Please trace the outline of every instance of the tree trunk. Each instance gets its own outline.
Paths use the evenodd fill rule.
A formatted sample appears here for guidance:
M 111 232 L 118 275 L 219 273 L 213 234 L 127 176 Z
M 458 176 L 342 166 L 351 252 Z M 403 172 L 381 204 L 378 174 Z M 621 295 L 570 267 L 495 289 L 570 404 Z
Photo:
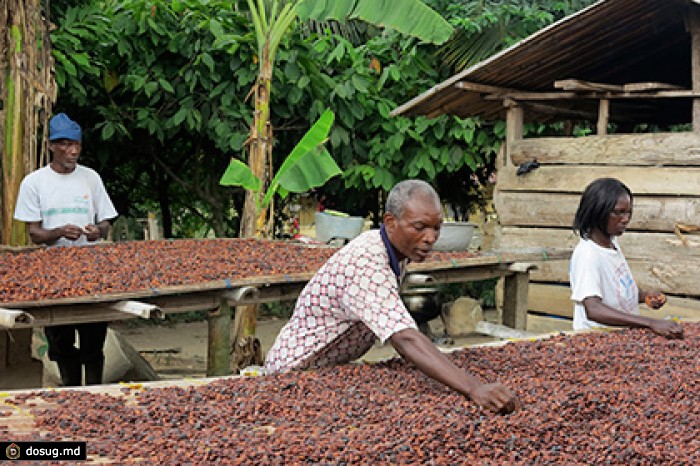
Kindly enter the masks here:
M 172 238 L 173 236 L 172 228 L 173 224 L 170 206 L 170 199 L 168 191 L 169 183 L 167 174 L 160 170 L 155 171 L 159 207 L 160 207 L 163 235 L 164 238 Z
M 240 232 L 240 238 L 261 237 L 265 238 L 270 237 L 270 222 L 267 222 L 268 208 L 257 209 L 264 196 L 265 191 L 272 177 L 272 165 L 271 161 L 273 140 L 272 135 L 272 126 L 270 120 L 270 94 L 273 65 L 266 52 L 262 59 L 260 73 L 254 89 L 254 119 L 249 138 L 248 155 L 248 166 L 256 177 L 263 181 L 259 192 L 247 191 L 245 196 L 244 207 L 241 219 Z M 235 329 L 232 352 L 232 366 L 238 361 L 256 364 L 262 364 L 262 354 L 259 360 L 251 361 L 241 355 L 242 349 L 255 345 L 255 337 L 258 308 L 257 304 L 236 307 L 236 320 L 239 324 Z M 269 211 L 269 215 L 272 220 L 272 202 Z M 244 367 L 231 367 L 237 371 Z
M 47 128 L 52 105 L 55 100 L 56 86 L 51 74 L 52 67 L 48 27 L 48 14 L 42 16 L 41 0 L 5 0 L 0 9 L 0 98 L 5 103 L 0 110 L 0 133 L 3 141 L 0 147 L 0 165 L 2 172 L 2 196 L 0 240 L 3 244 L 26 245 L 29 241 L 24 223 L 13 221 L 13 215 L 20 183 L 25 175 L 48 162 L 48 153 L 45 141 L 38 149 L 39 128 Z
M 266 220 L 268 208 L 258 210 L 258 205 L 262 200 L 265 191 L 271 179 L 271 158 L 273 142 L 272 126 L 270 120 L 270 93 L 272 74 L 272 63 L 266 59 L 262 67 L 254 91 L 255 104 L 254 119 L 249 138 L 248 155 L 248 165 L 255 176 L 262 180 L 262 186 L 259 192 L 247 191 L 244 204 L 240 230 L 240 237 L 244 238 L 257 237 L 269 237 L 270 233 Z

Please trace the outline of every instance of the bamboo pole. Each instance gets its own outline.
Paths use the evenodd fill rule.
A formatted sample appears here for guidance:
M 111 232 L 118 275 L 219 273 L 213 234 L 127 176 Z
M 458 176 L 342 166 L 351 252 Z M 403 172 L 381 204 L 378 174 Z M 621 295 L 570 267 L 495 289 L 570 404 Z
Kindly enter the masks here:
M 52 75 L 48 26 L 48 19 L 43 14 L 40 0 L 8 0 L 3 2 L 0 11 L 0 98 L 5 104 L 0 109 L 0 132 L 4 141 L 0 145 L 0 164 L 2 188 L 0 192 L 0 244 L 25 245 L 30 243 L 24 223 L 12 220 L 20 183 L 26 174 L 47 162 L 47 144 L 43 141 L 39 150 L 39 129 L 47 127 L 56 88 Z

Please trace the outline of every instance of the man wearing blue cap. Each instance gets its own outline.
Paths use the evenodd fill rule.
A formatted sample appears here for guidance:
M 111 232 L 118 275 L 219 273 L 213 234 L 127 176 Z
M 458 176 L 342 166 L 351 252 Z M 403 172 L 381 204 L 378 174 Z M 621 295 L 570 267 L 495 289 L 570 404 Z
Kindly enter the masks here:
M 50 246 L 74 246 L 85 245 L 107 236 L 111 220 L 118 215 L 97 172 L 77 163 L 82 147 L 82 128 L 63 112 L 51 118 L 49 129 L 49 148 L 53 155 L 51 163 L 31 173 L 25 177 L 20 186 L 14 218 L 27 223 L 31 240 L 35 243 Z M 49 358 L 57 363 L 64 386 L 82 385 L 82 366 L 85 365 L 85 384 L 101 384 L 104 364 L 103 348 L 107 329 L 107 322 L 46 327 L 45 332 L 49 345 Z M 80 349 L 75 347 L 75 331 L 79 333 Z

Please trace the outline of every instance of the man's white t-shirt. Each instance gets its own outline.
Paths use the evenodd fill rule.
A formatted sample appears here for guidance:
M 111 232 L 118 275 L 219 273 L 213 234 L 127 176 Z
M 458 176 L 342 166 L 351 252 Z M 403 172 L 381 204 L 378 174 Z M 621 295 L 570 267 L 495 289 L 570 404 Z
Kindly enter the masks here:
M 574 330 L 584 330 L 596 327 L 605 327 L 603 325 L 588 319 L 583 302 L 586 297 L 600 297 L 603 303 L 614 309 L 627 314 L 639 314 L 638 298 L 639 290 L 633 278 L 628 264 L 618 244 L 617 239 L 612 237 L 614 249 L 603 248 L 591 240 L 581 239 L 573 252 L 570 265 L 570 282 L 572 291 L 571 298 L 574 302 L 574 317 L 573 326 Z
M 43 229 L 53 229 L 70 223 L 83 228 L 88 225 L 115 218 L 118 215 L 96 171 L 78 164 L 73 172 L 66 174 L 58 173 L 48 165 L 31 173 L 25 177 L 20 186 L 14 217 L 17 221 L 30 222 L 40 222 Z M 83 235 L 74 241 L 61 237 L 53 246 L 71 246 L 88 244 L 87 237 Z

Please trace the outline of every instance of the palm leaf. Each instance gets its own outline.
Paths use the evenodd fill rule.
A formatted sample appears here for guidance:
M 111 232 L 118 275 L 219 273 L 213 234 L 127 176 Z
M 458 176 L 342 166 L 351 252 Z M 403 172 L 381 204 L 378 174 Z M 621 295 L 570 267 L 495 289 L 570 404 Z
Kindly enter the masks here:
M 467 31 L 463 29 L 458 29 L 448 42 L 443 44 L 436 50 L 436 54 L 444 64 L 452 68 L 457 72 L 465 69 L 482 61 L 492 55 L 500 49 L 505 39 L 502 30 L 498 24 L 495 24 L 490 27 L 486 27 L 478 31 Z

